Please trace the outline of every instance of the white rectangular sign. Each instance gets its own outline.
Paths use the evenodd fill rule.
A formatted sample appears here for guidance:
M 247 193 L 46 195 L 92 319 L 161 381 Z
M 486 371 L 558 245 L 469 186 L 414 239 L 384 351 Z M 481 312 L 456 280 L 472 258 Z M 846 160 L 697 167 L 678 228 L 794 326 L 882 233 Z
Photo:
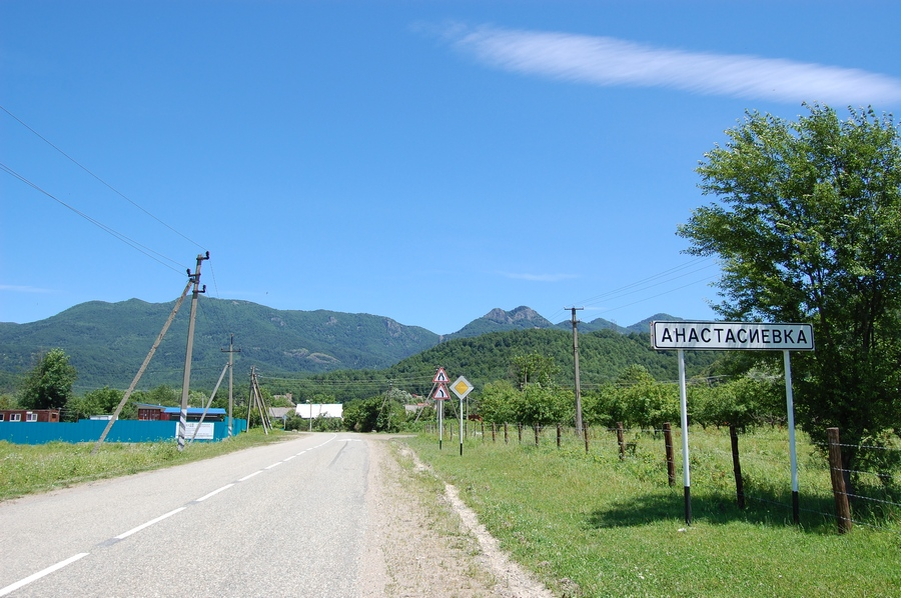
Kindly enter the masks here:
M 186 422 L 185 436 L 189 439 L 193 438 L 197 440 L 214 440 L 214 424 L 210 422 L 205 422 L 201 424 L 195 437 L 194 432 L 198 426 L 198 422 Z M 178 437 L 178 427 L 179 423 L 176 420 L 175 425 L 175 436 Z
M 651 336 L 653 348 L 657 350 L 682 349 L 693 350 L 771 350 L 810 351 L 814 350 L 813 332 L 811 324 L 789 323 L 777 323 L 670 321 L 653 321 L 651 325 Z

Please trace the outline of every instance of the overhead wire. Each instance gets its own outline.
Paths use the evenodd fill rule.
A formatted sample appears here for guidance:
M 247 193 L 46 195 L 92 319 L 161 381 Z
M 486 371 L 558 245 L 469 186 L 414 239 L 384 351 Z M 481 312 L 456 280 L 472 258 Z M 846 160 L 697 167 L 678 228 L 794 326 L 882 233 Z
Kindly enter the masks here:
M 572 304 L 585 307 L 596 305 L 604 300 L 621 298 L 648 290 L 700 272 L 715 265 L 715 263 L 705 263 L 715 259 L 709 256 L 704 256 L 692 260 L 686 263 L 670 268 L 658 273 L 574 303 Z M 699 283 L 714 279 L 716 275 L 704 277 L 691 283 L 674 288 L 621 305 L 600 310 L 600 313 L 605 313 L 626 307 L 680 290 Z M 549 318 L 553 322 L 555 318 L 566 313 L 566 309 L 557 309 Z M 692 269 L 687 272 L 681 272 L 687 269 Z
M 12 169 L 3 163 L 0 163 L 0 169 L 10 175 L 50 198 L 73 212 L 115 238 L 157 262 L 177 272 L 182 272 L 163 260 L 165 260 L 173 264 L 179 264 L 179 262 L 157 252 L 129 237 L 104 224 L 65 202 L 60 199 Z
M 159 218 L 115 188 L 46 138 L 15 115 L 2 105 L 0 105 L 0 109 L 7 114 L 25 128 L 43 141 L 80 168 L 120 197 L 125 200 L 151 218 L 179 236 L 201 249 L 206 250 L 204 247 Z

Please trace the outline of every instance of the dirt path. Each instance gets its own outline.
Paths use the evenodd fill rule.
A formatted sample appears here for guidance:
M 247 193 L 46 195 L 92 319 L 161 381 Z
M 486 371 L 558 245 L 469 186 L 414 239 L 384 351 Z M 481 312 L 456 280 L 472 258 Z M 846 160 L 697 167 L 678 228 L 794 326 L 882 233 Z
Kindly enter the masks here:
M 400 453 L 381 439 L 371 439 L 371 456 L 366 503 L 370 524 L 366 532 L 361 595 L 368 598 L 428 597 L 433 598 L 469 598 L 494 596 L 505 598 L 550 598 L 554 595 L 502 552 L 496 542 L 478 522 L 476 515 L 459 498 L 456 489 L 437 480 L 408 449 L 401 449 Z

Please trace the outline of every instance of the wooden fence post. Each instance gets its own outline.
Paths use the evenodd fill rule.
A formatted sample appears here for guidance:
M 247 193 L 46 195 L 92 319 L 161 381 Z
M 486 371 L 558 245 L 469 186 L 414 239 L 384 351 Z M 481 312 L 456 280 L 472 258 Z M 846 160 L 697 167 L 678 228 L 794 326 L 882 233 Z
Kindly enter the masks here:
M 583 429 L 584 439 L 585 451 L 587 455 L 589 452 L 589 428 L 586 424 Z
M 522 441 L 522 423 L 518 423 L 517 425 L 518 429 L 518 440 L 521 445 Z
M 745 495 L 743 489 L 743 480 L 740 462 L 738 438 L 737 429 L 735 425 L 729 425 L 730 433 L 735 480 L 736 484 L 737 500 L 738 508 L 745 509 Z
M 561 424 L 557 423 L 557 434 L 556 441 L 558 450 L 561 446 L 561 437 L 562 433 Z
M 535 424 L 534 426 L 535 446 L 538 447 L 539 445 L 540 424 Z
M 827 437 L 829 448 L 829 458 L 831 478 L 833 489 L 839 532 L 844 533 L 850 532 L 852 528 L 851 514 L 846 490 L 839 438 L 839 428 L 827 428 Z
M 504 440 L 505 444 L 508 444 L 509 440 L 508 429 L 508 425 L 506 422 L 503 424 L 504 436 Z
M 675 472 L 674 450 L 673 448 L 671 423 L 668 422 L 663 424 L 663 428 L 665 444 L 665 451 L 669 486 L 674 486 L 676 481 Z
M 617 422 L 617 437 L 619 448 L 619 452 L 620 460 L 623 460 L 625 455 L 624 434 L 623 426 L 623 422 Z
M 491 424 L 491 428 L 492 442 L 495 443 L 496 441 L 496 424 L 492 422 Z

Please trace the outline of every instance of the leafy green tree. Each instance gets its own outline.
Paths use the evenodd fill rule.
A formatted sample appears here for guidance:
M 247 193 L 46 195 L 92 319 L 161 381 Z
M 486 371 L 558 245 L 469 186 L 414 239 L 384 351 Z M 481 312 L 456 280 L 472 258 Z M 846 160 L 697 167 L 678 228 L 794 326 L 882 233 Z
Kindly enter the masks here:
M 688 402 L 693 421 L 702 425 L 726 426 L 733 425 L 740 428 L 776 421 L 785 421 L 784 385 L 770 377 L 754 376 L 748 375 L 722 384 L 712 385 L 705 383 L 693 384 L 688 387 Z
M 477 407 L 477 411 L 484 421 L 497 424 L 514 422 L 514 404 L 518 392 L 508 380 L 499 380 L 487 384 L 480 392 Z
M 634 365 L 627 368 L 620 376 L 614 391 L 616 407 L 623 421 L 626 425 L 650 429 L 660 429 L 664 423 L 678 421 L 680 417 L 679 394 L 678 386 L 657 382 L 643 366 Z
M 525 388 L 526 385 L 535 383 L 547 386 L 552 383 L 553 379 L 559 372 L 559 366 L 557 366 L 553 357 L 545 356 L 535 352 L 524 355 L 517 355 L 512 358 L 512 365 L 516 381 L 520 388 Z
M 345 404 L 343 409 L 344 425 L 347 430 L 362 432 L 394 432 L 400 429 L 406 418 L 404 407 L 402 403 L 394 399 L 382 395 L 365 399 L 358 399 Z
M 73 395 L 73 385 L 77 377 L 76 369 L 70 364 L 68 355 L 61 348 L 54 348 L 42 356 L 36 367 L 25 375 L 20 403 L 25 409 L 61 409 Z
M 568 400 L 566 392 L 558 392 L 554 387 L 546 387 L 539 384 L 528 384 L 522 391 L 518 392 L 514 402 L 514 417 L 516 422 L 536 426 L 544 426 L 564 422 L 567 418 L 571 394 Z
M 75 420 L 88 418 L 93 415 L 112 414 L 118 406 L 124 394 L 122 390 L 112 389 L 107 387 L 86 392 L 82 397 L 72 397 L 67 403 L 66 407 L 68 412 L 67 419 Z M 137 408 L 134 402 L 129 401 L 119 415 L 120 419 L 134 419 L 137 414 Z
M 901 187 L 901 147 L 899 131 L 890 115 L 879 117 L 872 111 L 851 111 L 849 119 L 841 120 L 832 108 L 812 104 L 809 116 L 790 121 L 749 111 L 741 124 L 727 132 L 729 142 L 708 152 L 698 169 L 703 193 L 718 197 L 721 202 L 698 208 L 677 233 L 691 242 L 688 254 L 719 257 L 724 273 L 717 284 L 724 300 L 714 308 L 727 319 L 742 320 L 812 322 L 817 351 L 792 355 L 797 421 L 813 438 L 823 441 L 826 427 L 837 426 L 842 431 L 844 468 L 855 470 L 856 443 L 898 424 L 896 397 L 901 381 Z

